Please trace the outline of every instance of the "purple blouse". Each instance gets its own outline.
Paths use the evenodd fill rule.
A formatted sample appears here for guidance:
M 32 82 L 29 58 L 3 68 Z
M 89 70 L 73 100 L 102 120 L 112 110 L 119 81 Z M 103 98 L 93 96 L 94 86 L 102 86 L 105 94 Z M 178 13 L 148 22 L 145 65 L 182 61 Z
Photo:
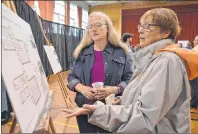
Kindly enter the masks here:
M 91 71 L 91 81 L 90 85 L 91 84 L 90 86 L 92 87 L 92 83 L 99 82 L 103 82 L 104 84 L 104 62 L 103 55 L 102 51 L 98 51 L 94 50 L 94 57 L 95 59 L 94 64 Z
M 92 83 L 99 82 L 103 82 L 104 84 L 104 62 L 103 55 L 102 51 L 98 51 L 94 50 L 94 58 L 95 58 L 93 66 L 91 72 L 91 78 L 90 87 L 92 87 Z M 97 100 L 90 100 L 86 99 L 86 103 L 88 104 L 92 104 Z

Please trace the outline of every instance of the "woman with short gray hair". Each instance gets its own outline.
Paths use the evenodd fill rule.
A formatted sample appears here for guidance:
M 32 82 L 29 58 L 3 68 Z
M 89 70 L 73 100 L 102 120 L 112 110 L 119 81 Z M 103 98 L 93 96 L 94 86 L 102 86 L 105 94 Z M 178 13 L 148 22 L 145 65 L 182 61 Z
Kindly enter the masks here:
M 83 114 L 89 114 L 89 122 L 111 132 L 124 133 L 191 133 L 190 124 L 190 88 L 188 79 L 192 79 L 198 76 L 198 61 L 194 59 L 198 58 L 198 53 L 194 53 L 187 49 L 177 48 L 177 45 L 172 40 L 176 38 L 180 31 L 179 23 L 175 12 L 167 8 L 156 8 L 148 11 L 141 17 L 138 29 L 141 49 L 132 55 L 132 58 L 135 69 L 132 79 L 124 91 L 122 97 L 116 100 L 117 105 L 105 105 L 98 101 L 92 105 L 84 105 L 83 108 L 79 108 L 72 110 L 65 110 L 71 114 L 67 117 Z M 191 56 L 190 59 L 186 56 Z M 184 56 L 181 54 L 187 54 Z

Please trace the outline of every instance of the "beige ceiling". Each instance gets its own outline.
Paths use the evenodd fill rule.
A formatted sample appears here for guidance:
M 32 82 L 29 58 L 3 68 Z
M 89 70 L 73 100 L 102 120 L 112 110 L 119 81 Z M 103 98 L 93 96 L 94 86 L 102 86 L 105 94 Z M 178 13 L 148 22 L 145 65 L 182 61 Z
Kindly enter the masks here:
M 131 2 L 129 1 L 125 1 L 127 0 L 123 1 L 121 0 L 113 1 L 105 0 L 101 1 L 95 0 L 91 0 L 93 1 L 84 1 L 87 2 L 90 6 L 94 6 L 107 4 L 120 3 L 127 2 Z

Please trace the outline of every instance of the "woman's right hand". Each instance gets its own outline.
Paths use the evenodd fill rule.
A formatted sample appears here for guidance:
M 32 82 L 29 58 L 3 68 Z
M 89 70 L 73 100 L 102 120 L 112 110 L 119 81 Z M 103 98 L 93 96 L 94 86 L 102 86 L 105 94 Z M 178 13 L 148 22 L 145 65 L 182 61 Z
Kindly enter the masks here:
M 87 87 L 83 88 L 83 91 L 82 89 L 81 94 L 83 94 L 86 98 L 90 100 L 94 100 L 95 98 L 94 92 L 95 94 L 97 91 L 90 87 L 85 86 Z
M 94 100 L 95 98 L 95 97 L 94 93 L 98 92 L 94 89 L 90 87 L 84 85 L 80 83 L 78 83 L 75 87 L 76 91 L 80 92 L 80 93 L 88 99 L 90 100 Z
M 90 111 L 91 112 L 94 112 L 96 108 L 96 105 L 90 105 L 87 104 L 83 105 L 83 108 L 78 108 L 80 107 L 69 109 L 64 109 L 63 111 L 70 114 L 66 115 L 66 118 L 69 118 L 75 116 L 84 115 L 88 115 Z
M 119 98 L 115 98 L 112 103 L 112 105 L 120 105 L 121 103 L 121 99 Z

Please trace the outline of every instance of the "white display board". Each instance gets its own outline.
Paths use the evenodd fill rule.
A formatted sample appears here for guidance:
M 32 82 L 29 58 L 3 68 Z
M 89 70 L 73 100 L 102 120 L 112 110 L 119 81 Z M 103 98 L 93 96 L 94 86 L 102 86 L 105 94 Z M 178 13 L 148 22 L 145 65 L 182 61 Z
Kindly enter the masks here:
M 178 44 L 181 43 L 182 44 L 182 48 L 184 48 L 188 47 L 189 41 L 190 40 L 178 40 Z
M 49 46 L 45 45 L 44 48 L 46 53 L 52 69 L 54 74 L 55 74 L 62 71 L 62 69 L 58 58 L 56 52 L 54 48 L 54 46 L 50 45 L 52 46 Z
M 44 71 L 41 62 L 37 49 L 29 24 L 22 20 L 18 15 L 13 12 L 3 4 L 2 5 L 2 64 L 2 77 L 5 83 L 6 88 L 13 108 L 22 133 L 32 133 L 39 119 L 40 114 L 42 113 L 49 90 L 48 85 Z

